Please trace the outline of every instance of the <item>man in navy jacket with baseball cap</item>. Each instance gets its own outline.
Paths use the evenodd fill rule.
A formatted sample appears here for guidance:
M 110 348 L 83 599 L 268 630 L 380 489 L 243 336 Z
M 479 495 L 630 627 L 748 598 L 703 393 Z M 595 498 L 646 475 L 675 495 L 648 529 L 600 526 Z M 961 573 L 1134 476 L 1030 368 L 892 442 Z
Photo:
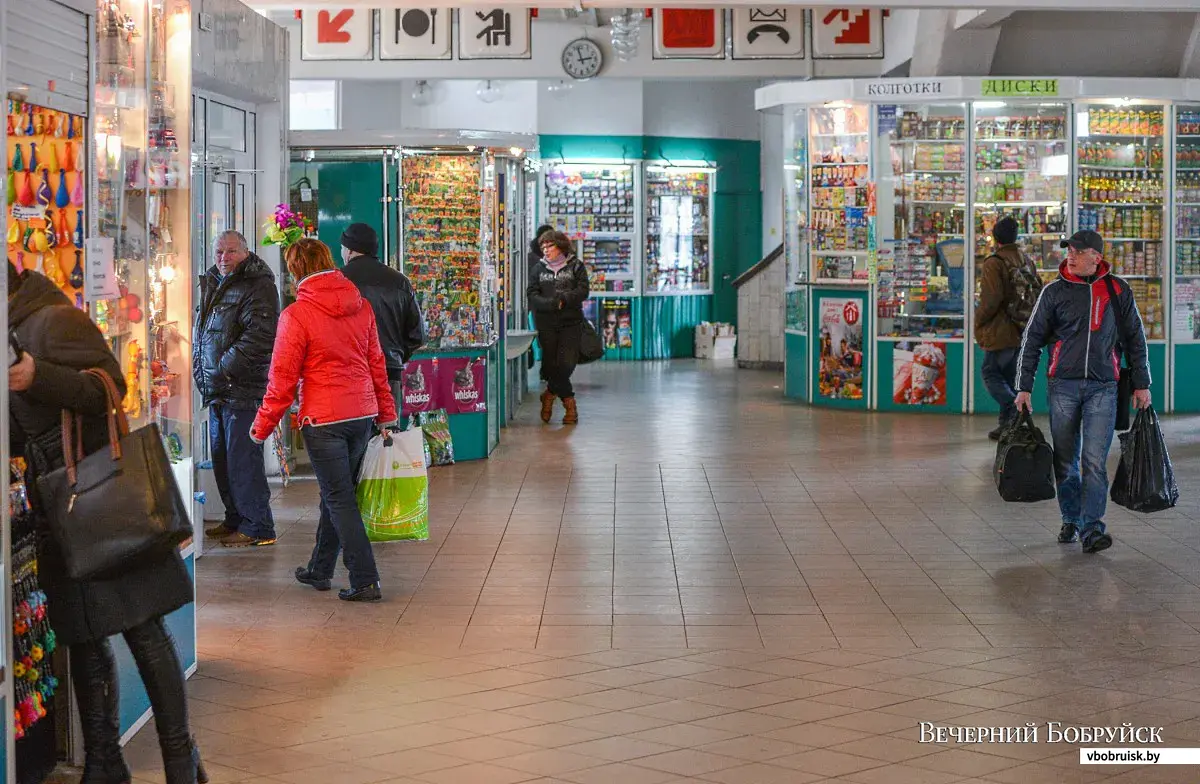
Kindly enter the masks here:
M 1031 391 L 1043 348 L 1050 345 L 1049 380 L 1049 406 L 1058 498 L 1063 521 L 1057 541 L 1070 544 L 1078 534 L 1084 552 L 1093 553 L 1109 548 L 1113 543 L 1103 521 L 1108 495 L 1107 458 L 1117 417 L 1117 392 L 1122 348 L 1132 373 L 1135 406 L 1142 409 L 1151 405 L 1151 382 L 1144 329 L 1130 284 L 1111 274 L 1110 266 L 1103 260 L 1104 240 L 1098 233 L 1084 229 L 1060 244 L 1069 251 L 1056 279 L 1043 288 L 1023 336 L 1018 363 L 1016 407 L 1021 411 L 1032 411 Z

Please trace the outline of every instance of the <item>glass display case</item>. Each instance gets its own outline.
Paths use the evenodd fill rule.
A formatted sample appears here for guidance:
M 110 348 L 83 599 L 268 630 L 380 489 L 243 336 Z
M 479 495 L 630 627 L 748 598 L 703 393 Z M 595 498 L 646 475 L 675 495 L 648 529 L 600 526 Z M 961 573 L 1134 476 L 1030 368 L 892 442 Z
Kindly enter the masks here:
M 966 139 L 967 121 L 965 104 L 942 105 L 928 104 L 880 107 L 877 120 L 876 157 L 876 233 L 880 248 L 877 279 L 877 311 L 879 335 L 890 337 L 963 337 L 965 320 L 965 221 L 967 202 Z
M 783 189 L 784 197 L 783 212 L 783 244 L 786 268 L 785 291 L 785 324 L 787 331 L 807 335 L 807 313 L 808 299 L 807 282 L 809 277 L 808 184 L 807 110 L 801 107 L 789 110 L 785 121 Z
M 1068 228 L 1068 206 L 1070 195 L 1070 134 L 1068 105 L 1064 103 L 1009 103 L 998 101 L 975 101 L 975 114 L 973 167 L 974 179 L 975 281 L 979 279 L 980 265 L 995 250 L 991 230 L 1000 218 L 1008 214 L 1016 219 L 1020 228 L 1018 243 L 1037 266 L 1044 280 L 1054 280 L 1063 256 L 1058 244 Z
M 1076 184 L 1076 230 L 1090 229 L 1101 233 L 1106 243 L 1104 256 L 1115 274 L 1127 280 L 1134 292 L 1148 340 L 1165 339 L 1164 290 L 1166 182 L 1164 171 L 1165 106 L 1125 100 L 1076 106 Z
M 496 336 L 494 246 L 490 201 L 482 194 L 485 158 L 484 153 L 444 153 L 404 150 L 401 161 L 402 205 L 402 265 L 411 280 L 426 323 L 427 339 L 424 351 L 487 346 Z
M 191 498 L 193 481 L 191 337 L 193 270 L 190 242 L 191 201 L 190 188 L 191 92 L 190 3 L 171 1 L 106 0 L 98 9 L 94 134 L 96 198 L 95 241 L 86 243 L 87 280 L 83 295 L 94 318 L 121 363 L 127 387 L 124 407 L 133 428 L 152 422 L 158 423 L 184 496 Z
M 1174 207 L 1174 274 L 1172 339 L 1177 344 L 1200 343 L 1200 105 L 1184 105 L 1176 108 L 1174 165 L 1175 169 Z
M 835 103 L 809 109 L 810 209 L 810 238 L 812 266 L 811 276 L 814 282 L 868 284 L 868 223 L 867 218 L 869 171 L 869 106 Z
M 645 168 L 646 207 L 645 224 L 645 294 L 682 292 L 692 294 L 712 293 L 711 266 L 712 199 L 715 169 L 650 165 Z
M 635 166 L 628 164 L 559 163 L 547 166 L 544 171 L 544 222 L 565 233 L 575 241 L 580 259 L 590 266 L 592 290 L 598 293 L 635 294 L 638 288 L 638 257 L 636 252 L 638 199 Z

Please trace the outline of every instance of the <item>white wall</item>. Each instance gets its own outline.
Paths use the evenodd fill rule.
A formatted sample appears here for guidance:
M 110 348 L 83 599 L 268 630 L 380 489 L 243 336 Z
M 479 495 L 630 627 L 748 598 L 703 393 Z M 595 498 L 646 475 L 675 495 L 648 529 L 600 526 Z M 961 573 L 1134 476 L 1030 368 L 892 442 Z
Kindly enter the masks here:
M 645 82 L 635 79 L 596 79 L 590 81 L 574 83 L 565 91 L 549 91 L 550 82 L 543 83 L 537 106 L 537 132 L 544 134 L 583 135 L 642 135 L 644 124 L 643 99 Z
M 762 210 L 762 252 L 764 256 L 783 241 L 783 172 L 784 154 L 783 131 L 783 114 L 779 112 L 761 112 L 759 116 L 760 122 L 760 165 L 763 203 Z
M 1018 12 L 1005 20 L 990 73 L 998 75 L 1060 74 L 1077 76 L 1177 77 L 1196 15 L 1191 13 L 1109 12 L 1072 13 L 1071 12 Z
M 758 115 L 754 102 L 754 91 L 762 83 L 757 80 L 733 81 L 645 81 L 643 101 L 644 134 L 654 136 L 758 140 L 760 131 Z

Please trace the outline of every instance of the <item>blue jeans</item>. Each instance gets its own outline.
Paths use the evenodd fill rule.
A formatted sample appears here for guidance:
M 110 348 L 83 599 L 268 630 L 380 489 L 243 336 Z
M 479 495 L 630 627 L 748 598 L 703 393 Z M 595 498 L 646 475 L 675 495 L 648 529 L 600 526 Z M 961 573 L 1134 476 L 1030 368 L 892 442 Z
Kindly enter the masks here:
M 235 408 L 222 404 L 213 404 L 210 408 L 209 426 L 210 450 L 215 478 L 225 511 L 224 527 L 254 538 L 275 539 L 275 527 L 270 505 L 271 495 L 265 471 L 263 446 L 255 444 L 250 437 L 250 430 L 256 415 L 256 410 Z
M 320 519 L 316 534 L 316 542 L 307 568 L 315 579 L 331 579 L 340 549 L 349 575 L 350 587 L 356 589 L 378 582 L 379 576 L 371 547 L 356 500 L 356 483 L 369 441 L 375 432 L 371 418 L 316 427 L 306 425 L 301 431 L 320 487 Z
M 1050 426 L 1054 444 L 1054 460 L 1059 505 L 1063 521 L 1075 525 L 1084 539 L 1093 532 L 1104 533 L 1104 518 L 1109 488 L 1106 463 L 1113 437 L 1117 408 L 1117 383 L 1086 380 L 1051 379 L 1049 383 Z
M 1003 426 L 1015 416 L 1015 400 L 1016 396 L 1015 381 L 1019 351 L 1016 347 L 994 351 L 986 351 L 981 370 L 982 380 L 988 392 L 999 405 L 1001 409 L 999 420 Z

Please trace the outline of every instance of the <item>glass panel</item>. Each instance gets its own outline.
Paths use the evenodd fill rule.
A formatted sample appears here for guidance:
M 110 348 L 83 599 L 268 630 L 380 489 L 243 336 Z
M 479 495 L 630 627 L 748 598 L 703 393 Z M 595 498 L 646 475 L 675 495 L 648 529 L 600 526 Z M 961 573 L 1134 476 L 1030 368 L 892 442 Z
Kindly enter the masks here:
M 868 108 L 864 105 L 826 106 L 809 109 L 809 123 L 811 178 L 811 234 L 813 279 L 827 282 L 868 282 L 868 224 L 867 220 L 869 127 Z
M 636 228 L 634 167 L 630 165 L 560 164 L 548 166 L 545 173 L 545 202 L 546 223 L 565 233 L 576 241 L 579 257 L 590 267 L 592 290 L 600 292 L 633 292 L 637 286 L 636 262 L 633 250 Z
M 193 265 L 190 256 L 190 150 L 191 66 L 189 42 L 192 11 L 187 0 L 151 3 L 151 98 L 149 116 L 149 168 L 146 193 L 148 227 L 148 315 L 149 338 L 146 371 L 150 386 L 147 404 L 166 442 L 184 498 L 192 496 L 192 389 L 191 352 Z
M 785 328 L 800 333 L 807 333 L 807 290 L 802 287 L 809 277 L 808 190 L 807 111 L 802 107 L 792 108 L 785 109 L 784 128 L 784 222 L 783 241 L 786 267 L 785 294 Z
M 1122 100 L 1078 109 L 1076 119 L 1078 182 L 1078 228 L 1098 231 L 1106 241 L 1105 257 L 1115 273 L 1128 280 L 1137 300 L 1148 339 L 1165 338 L 1163 271 L 1165 251 L 1164 107 L 1160 105 L 1145 105 Z
M 712 186 L 715 173 L 711 170 L 677 167 L 647 166 L 646 171 L 646 222 L 645 279 L 646 292 L 688 291 L 701 293 L 711 291 L 710 243 Z
M 1047 281 L 1054 279 L 1063 256 L 1058 245 L 1066 229 L 1070 165 L 1068 150 L 1068 108 L 1061 104 L 1009 104 L 1002 102 L 975 102 L 975 140 L 973 162 L 975 177 L 975 281 L 979 280 L 980 267 L 995 246 L 990 231 L 1003 215 L 1013 215 L 1021 228 L 1018 241 Z
M 1176 111 L 1175 190 L 1175 273 L 1172 339 L 1179 343 L 1200 342 L 1200 105 L 1179 106 Z
M 880 335 L 900 337 L 963 337 L 965 321 L 964 274 L 967 185 L 966 160 L 966 105 L 882 105 L 877 108 L 876 170 L 876 229 L 880 248 L 878 274 L 878 318 Z
M 480 155 L 406 154 L 402 162 L 403 194 L 403 258 L 405 271 L 412 281 L 428 330 L 427 351 L 488 344 L 494 335 L 492 292 L 483 290 L 481 164 Z
M 247 148 L 246 119 L 246 111 L 215 102 L 210 102 L 207 120 L 208 146 L 244 152 Z

